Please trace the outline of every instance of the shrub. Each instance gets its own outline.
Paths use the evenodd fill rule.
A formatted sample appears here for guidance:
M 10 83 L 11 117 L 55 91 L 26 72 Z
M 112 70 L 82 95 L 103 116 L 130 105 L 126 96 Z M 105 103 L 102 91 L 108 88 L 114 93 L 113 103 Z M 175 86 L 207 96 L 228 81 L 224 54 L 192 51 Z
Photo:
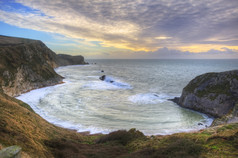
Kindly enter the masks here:
M 128 131 L 124 130 L 121 130 L 109 133 L 108 135 L 105 135 L 101 137 L 97 140 L 96 139 L 96 143 L 102 143 L 111 142 L 115 142 L 119 143 L 123 145 L 125 145 L 134 140 L 138 139 L 142 139 L 146 138 L 144 134 L 141 132 L 133 128 Z

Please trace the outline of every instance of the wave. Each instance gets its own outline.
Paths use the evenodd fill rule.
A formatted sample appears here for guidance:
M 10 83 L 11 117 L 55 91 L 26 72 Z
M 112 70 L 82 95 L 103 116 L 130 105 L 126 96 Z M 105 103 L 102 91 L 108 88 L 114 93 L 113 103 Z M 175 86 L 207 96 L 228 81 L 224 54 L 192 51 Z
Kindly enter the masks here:
M 137 94 L 129 97 L 128 100 L 134 103 L 139 104 L 154 104 L 161 103 L 167 101 L 168 101 L 169 97 L 170 98 L 172 97 L 164 94 L 148 93 L 140 93 L 142 94 Z
M 92 81 L 87 84 L 83 85 L 82 89 L 83 88 L 87 89 L 102 90 L 119 89 L 132 89 L 131 85 L 128 84 L 120 81 L 121 80 L 115 79 L 112 77 L 106 76 L 104 80 L 103 81 L 99 80 L 95 81 Z

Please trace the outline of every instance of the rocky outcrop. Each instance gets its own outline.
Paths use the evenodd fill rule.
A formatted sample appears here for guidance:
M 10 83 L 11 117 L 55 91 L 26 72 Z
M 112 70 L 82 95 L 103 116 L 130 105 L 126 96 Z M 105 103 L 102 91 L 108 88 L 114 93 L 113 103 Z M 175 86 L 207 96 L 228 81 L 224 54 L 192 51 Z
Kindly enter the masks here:
M 190 81 L 188 85 L 184 88 L 182 94 L 180 98 L 175 98 L 174 101 L 178 103 L 180 106 L 198 111 L 204 113 L 208 114 L 216 118 L 229 117 L 226 121 L 227 123 L 230 120 L 236 120 L 238 108 L 235 108 L 238 101 L 238 70 L 233 70 L 235 71 L 230 71 L 218 73 L 208 73 L 201 75 Z
M 62 82 L 63 77 L 62 77 L 55 72 L 54 69 L 59 66 L 69 65 L 76 64 L 85 64 L 83 56 L 78 56 L 74 57 L 66 55 L 57 55 L 52 51 L 41 41 L 19 38 L 3 36 L 0 36 L 0 93 L 1 91 L 11 96 L 16 96 L 28 91 L 34 89 L 42 87 L 54 85 Z
M 27 91 L 41 87 L 53 85 L 62 82 L 63 77 L 57 74 L 53 69 L 58 66 L 56 62 L 56 54 L 48 48 L 40 41 L 35 40 L 31 40 L 1 36 L 0 53 L 0 84 L 2 88 L 3 92 L 11 96 L 16 96 Z
M 0 151 L 0 157 L 3 158 L 21 158 L 21 149 L 22 151 L 21 147 L 14 145 L 16 146 L 12 146 L 5 148 L 1 150 Z

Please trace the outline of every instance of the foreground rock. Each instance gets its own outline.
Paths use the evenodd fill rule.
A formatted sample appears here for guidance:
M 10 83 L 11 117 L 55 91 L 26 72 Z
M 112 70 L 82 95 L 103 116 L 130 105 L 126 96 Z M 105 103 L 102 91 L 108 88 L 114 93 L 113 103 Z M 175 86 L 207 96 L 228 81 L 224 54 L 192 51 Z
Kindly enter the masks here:
M 0 158 L 21 158 L 21 149 L 22 151 L 21 147 L 14 145 L 16 146 L 11 146 L 3 149 L 1 150 L 0 151 Z
M 41 41 L 19 38 L 3 36 L 0 36 L 0 91 L 1 91 L 11 96 L 16 96 L 28 91 L 34 89 L 42 87 L 54 85 L 62 82 L 63 77 L 57 74 L 54 70 L 55 67 L 74 64 L 85 64 L 83 56 L 78 56 L 74 57 L 66 55 L 57 55 L 52 51 L 43 43 Z
M 230 71 L 218 73 L 208 73 L 201 75 L 190 81 L 188 85 L 184 88 L 182 94 L 180 98 L 176 98 L 173 100 L 181 106 L 187 108 L 211 115 L 211 116 L 220 118 L 222 117 L 226 117 L 223 122 L 235 122 L 238 116 L 237 114 L 238 112 L 236 107 L 238 102 L 238 70 L 233 70 L 235 71 Z

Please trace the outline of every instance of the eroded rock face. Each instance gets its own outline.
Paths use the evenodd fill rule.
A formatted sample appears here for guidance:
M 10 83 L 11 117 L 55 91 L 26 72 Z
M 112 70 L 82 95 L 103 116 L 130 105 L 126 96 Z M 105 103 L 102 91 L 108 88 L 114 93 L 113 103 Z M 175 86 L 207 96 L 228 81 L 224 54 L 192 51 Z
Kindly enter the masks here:
M 0 84 L 3 92 L 11 96 L 16 96 L 24 92 L 41 87 L 53 85 L 62 82 L 63 77 L 57 74 L 53 69 L 58 66 L 56 59 L 56 54 L 48 48 L 41 41 L 16 38 L 0 36 Z
M 49 49 L 43 42 L 36 40 L 3 36 L 0 36 L 0 92 L 3 92 L 11 96 L 16 96 L 28 91 L 34 89 L 42 87 L 54 85 L 62 82 L 63 77 L 62 77 L 55 72 L 54 69 L 59 66 L 71 65 L 80 64 L 87 64 L 82 56 L 58 55 Z
M 176 101 L 176 98 L 174 101 L 178 103 L 180 106 L 198 111 L 204 113 L 208 114 L 215 117 L 221 117 L 227 115 L 233 111 L 235 113 L 233 109 L 238 101 L 238 70 L 233 70 L 235 71 L 230 71 L 218 73 L 209 73 L 201 75 L 192 80 L 183 90 L 181 97 Z

